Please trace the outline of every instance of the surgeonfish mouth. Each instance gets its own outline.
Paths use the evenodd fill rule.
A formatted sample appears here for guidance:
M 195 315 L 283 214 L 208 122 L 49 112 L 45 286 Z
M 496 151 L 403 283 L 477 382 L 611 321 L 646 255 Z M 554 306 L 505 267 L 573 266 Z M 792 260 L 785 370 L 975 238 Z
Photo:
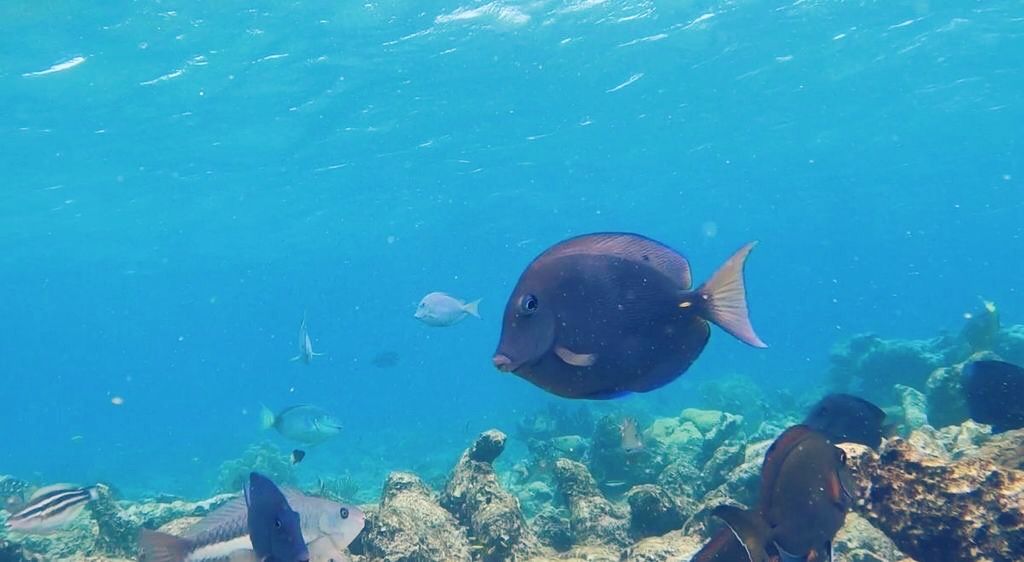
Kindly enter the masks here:
M 40 527 L 46 527 L 55 523 L 59 525 L 62 516 L 72 516 L 82 507 L 90 501 L 97 498 L 98 491 L 97 487 L 74 487 L 63 485 L 55 485 L 39 489 L 21 510 L 11 515 L 6 524 L 7 528 L 18 530 L 30 530 Z

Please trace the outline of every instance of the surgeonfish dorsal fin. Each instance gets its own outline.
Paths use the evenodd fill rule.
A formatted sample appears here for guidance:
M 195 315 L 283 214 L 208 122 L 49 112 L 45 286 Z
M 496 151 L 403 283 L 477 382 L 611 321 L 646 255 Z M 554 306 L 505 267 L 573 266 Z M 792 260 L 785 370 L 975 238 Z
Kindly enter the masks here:
M 722 520 L 730 529 L 745 549 L 751 562 L 761 562 L 767 559 L 766 546 L 768 541 L 769 529 L 767 524 L 759 514 L 733 505 L 719 505 L 712 511 L 712 515 Z
M 64 483 L 59 483 L 42 487 L 33 492 L 29 499 L 29 502 L 50 493 L 63 490 L 71 491 L 79 489 L 80 487 L 72 484 Z
M 229 501 L 208 514 L 204 518 L 187 529 L 183 536 L 186 538 L 194 538 L 212 529 L 227 525 L 241 525 L 241 522 L 246 521 L 247 515 L 247 507 L 244 497 L 240 496 Z

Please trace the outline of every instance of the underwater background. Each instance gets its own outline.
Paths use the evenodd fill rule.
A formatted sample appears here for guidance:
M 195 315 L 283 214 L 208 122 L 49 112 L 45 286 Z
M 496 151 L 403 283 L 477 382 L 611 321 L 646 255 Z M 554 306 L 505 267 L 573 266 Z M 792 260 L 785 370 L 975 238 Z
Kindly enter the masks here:
M 1024 207 L 1024 12 L 1019 1 L 965 2 L 628 2 L 591 0 L 583 2 L 258 2 L 6 3 L 0 7 L 0 319 L 1 428 L 0 472 L 40 482 L 109 482 L 127 498 L 162 492 L 200 498 L 215 491 L 218 466 L 262 440 L 293 447 L 259 425 L 259 410 L 311 402 L 333 413 L 345 429 L 296 468 L 301 479 L 348 473 L 373 495 L 390 469 L 442 475 L 473 436 L 492 426 L 512 430 L 518 420 L 561 400 L 491 366 L 504 303 L 524 266 L 545 248 L 568 236 L 603 230 L 642 232 L 684 253 L 701 282 L 745 241 L 760 240 L 746 272 L 753 323 L 771 348 L 753 351 L 716 328 L 702 359 L 665 389 L 590 407 L 629 407 L 669 413 L 707 403 L 701 385 L 737 373 L 768 389 L 821 395 L 832 344 L 863 331 L 910 338 L 957 330 L 980 296 L 998 302 L 1004 320 L 1024 318 L 1020 280 Z M 480 316 L 441 330 L 412 318 L 417 301 L 431 290 L 482 300 Z M 319 357 L 309 366 L 290 361 L 304 313 Z M 398 353 L 392 369 L 372 365 L 381 352 Z

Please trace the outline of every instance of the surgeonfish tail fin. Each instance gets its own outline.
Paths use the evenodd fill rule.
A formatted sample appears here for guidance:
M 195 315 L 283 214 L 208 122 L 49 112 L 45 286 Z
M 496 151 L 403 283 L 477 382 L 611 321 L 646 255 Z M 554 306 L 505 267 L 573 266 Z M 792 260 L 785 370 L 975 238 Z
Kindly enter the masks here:
M 140 531 L 139 543 L 143 555 L 142 559 L 148 562 L 184 562 L 192 548 L 189 540 L 161 532 L 144 529 Z
M 741 341 L 754 347 L 764 348 L 768 346 L 756 334 L 750 321 L 746 298 L 743 271 L 747 257 L 757 243 L 752 241 L 742 247 L 721 266 L 697 291 L 704 301 L 701 312 L 711 321 Z
M 267 407 L 265 405 L 261 405 L 260 420 L 261 429 L 265 430 L 270 428 L 274 426 L 275 420 L 275 416 L 273 412 Z
M 759 562 L 767 559 L 767 547 L 770 531 L 768 525 L 759 514 L 733 505 L 720 505 L 712 510 L 712 515 L 722 520 L 727 525 L 746 551 L 751 562 Z
M 467 303 L 463 306 L 463 310 L 469 314 L 477 318 L 480 318 L 479 309 L 479 305 L 482 299 L 477 299 L 469 303 Z

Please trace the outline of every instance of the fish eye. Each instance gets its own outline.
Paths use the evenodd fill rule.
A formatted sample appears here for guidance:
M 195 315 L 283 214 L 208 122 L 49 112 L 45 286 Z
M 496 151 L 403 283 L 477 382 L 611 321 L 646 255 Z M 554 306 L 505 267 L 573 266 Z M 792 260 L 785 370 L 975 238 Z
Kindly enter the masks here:
M 280 519 L 279 518 L 275 518 L 274 523 L 274 527 L 280 529 L 282 526 L 283 525 Z
M 349 511 L 346 507 L 342 507 L 339 512 L 342 519 L 347 519 L 349 516 Z
M 537 297 L 531 294 L 527 294 L 521 298 L 520 303 L 521 312 L 525 315 L 533 314 L 537 309 L 539 304 Z
M 841 464 L 845 465 L 847 461 L 847 456 L 844 450 L 840 449 L 839 452 L 839 460 Z

